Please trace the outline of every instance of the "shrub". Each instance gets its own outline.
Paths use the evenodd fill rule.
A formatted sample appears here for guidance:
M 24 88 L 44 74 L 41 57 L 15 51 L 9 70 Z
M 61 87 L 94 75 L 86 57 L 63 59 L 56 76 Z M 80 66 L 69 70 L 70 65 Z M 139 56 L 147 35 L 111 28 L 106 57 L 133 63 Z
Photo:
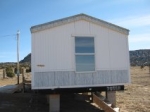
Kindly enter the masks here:
M 7 73 L 8 78 L 9 77 L 14 77 L 15 75 L 13 72 L 9 71 Z
M 12 68 L 11 67 L 7 67 L 6 69 L 6 73 L 8 77 L 14 77 L 15 75 L 13 72 Z

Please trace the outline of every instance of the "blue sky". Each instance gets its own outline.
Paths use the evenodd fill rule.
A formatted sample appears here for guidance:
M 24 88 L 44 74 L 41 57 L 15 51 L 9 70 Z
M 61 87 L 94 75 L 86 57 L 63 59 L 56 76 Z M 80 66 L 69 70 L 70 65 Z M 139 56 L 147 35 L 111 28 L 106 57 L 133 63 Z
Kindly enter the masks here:
M 20 30 L 20 60 L 22 60 L 25 56 L 31 52 L 31 37 L 30 28 L 31 26 L 51 21 L 81 13 L 84 13 L 92 16 L 112 23 L 126 28 L 130 30 L 129 41 L 129 49 L 131 50 L 146 49 L 150 49 L 150 0 L 0 0 L 0 62 L 16 62 L 17 58 L 16 57 L 16 36 L 17 30 Z

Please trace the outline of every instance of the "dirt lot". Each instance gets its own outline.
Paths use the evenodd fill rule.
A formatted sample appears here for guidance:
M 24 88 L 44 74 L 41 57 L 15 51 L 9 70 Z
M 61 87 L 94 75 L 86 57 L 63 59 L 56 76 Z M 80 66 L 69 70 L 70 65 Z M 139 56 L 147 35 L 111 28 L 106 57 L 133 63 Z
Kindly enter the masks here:
M 3 71 L 4 70 L 0 69 L 0 86 L 9 85 L 13 84 L 17 84 L 17 76 L 13 77 L 14 78 L 10 78 L 6 77 L 4 80 L 2 76 L 3 76 Z M 28 80 L 31 80 L 31 77 L 30 73 L 26 73 L 25 77 L 27 81 Z M 22 75 L 20 75 L 19 77 L 19 81 L 21 84 L 22 80 Z
M 117 92 L 117 108 L 118 106 L 121 110 L 121 112 L 150 112 L 150 75 L 147 67 L 146 66 L 143 70 L 139 67 L 131 67 L 131 75 L 132 83 L 129 85 L 125 86 L 125 91 Z M 48 112 L 48 105 L 45 96 L 28 93 L 22 94 L 24 93 L 6 94 L 2 94 L 1 92 L 0 97 L 0 112 Z M 72 99 L 73 96 L 71 94 L 67 95 L 61 95 L 61 112 L 102 112 L 95 107 L 84 101 L 75 99 Z M 16 84 L 17 82 L 17 77 L 13 78 L 3 79 L 0 79 L 0 86 L 10 84 Z
M 142 70 L 140 67 L 131 67 L 131 76 L 132 84 L 129 85 L 125 87 L 125 91 L 123 92 L 117 92 L 117 105 L 121 110 L 121 112 L 150 112 L 150 76 L 148 67 L 144 67 Z

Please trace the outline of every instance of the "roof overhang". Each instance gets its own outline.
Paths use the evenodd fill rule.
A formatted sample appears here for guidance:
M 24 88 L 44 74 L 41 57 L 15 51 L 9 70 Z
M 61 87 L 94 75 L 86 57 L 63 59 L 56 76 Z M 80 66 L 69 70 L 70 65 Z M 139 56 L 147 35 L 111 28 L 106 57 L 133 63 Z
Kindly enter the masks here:
M 110 29 L 117 31 L 126 35 L 130 34 L 129 33 L 129 30 L 119 26 L 113 24 L 102 20 L 96 18 L 85 14 L 80 14 L 72 16 L 57 20 L 49 22 L 46 23 L 33 26 L 30 28 L 31 32 L 32 33 L 40 31 L 51 28 L 55 27 L 69 23 L 81 20 L 85 20 L 93 23 L 107 28 Z

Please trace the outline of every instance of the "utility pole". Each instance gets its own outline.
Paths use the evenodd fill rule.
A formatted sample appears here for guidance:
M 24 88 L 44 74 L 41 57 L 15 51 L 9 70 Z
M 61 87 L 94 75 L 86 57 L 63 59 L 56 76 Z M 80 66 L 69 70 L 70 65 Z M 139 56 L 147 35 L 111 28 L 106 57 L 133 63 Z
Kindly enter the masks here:
M 19 74 L 20 76 L 19 67 L 19 35 L 20 33 L 18 29 L 17 34 L 17 84 L 19 84 Z

